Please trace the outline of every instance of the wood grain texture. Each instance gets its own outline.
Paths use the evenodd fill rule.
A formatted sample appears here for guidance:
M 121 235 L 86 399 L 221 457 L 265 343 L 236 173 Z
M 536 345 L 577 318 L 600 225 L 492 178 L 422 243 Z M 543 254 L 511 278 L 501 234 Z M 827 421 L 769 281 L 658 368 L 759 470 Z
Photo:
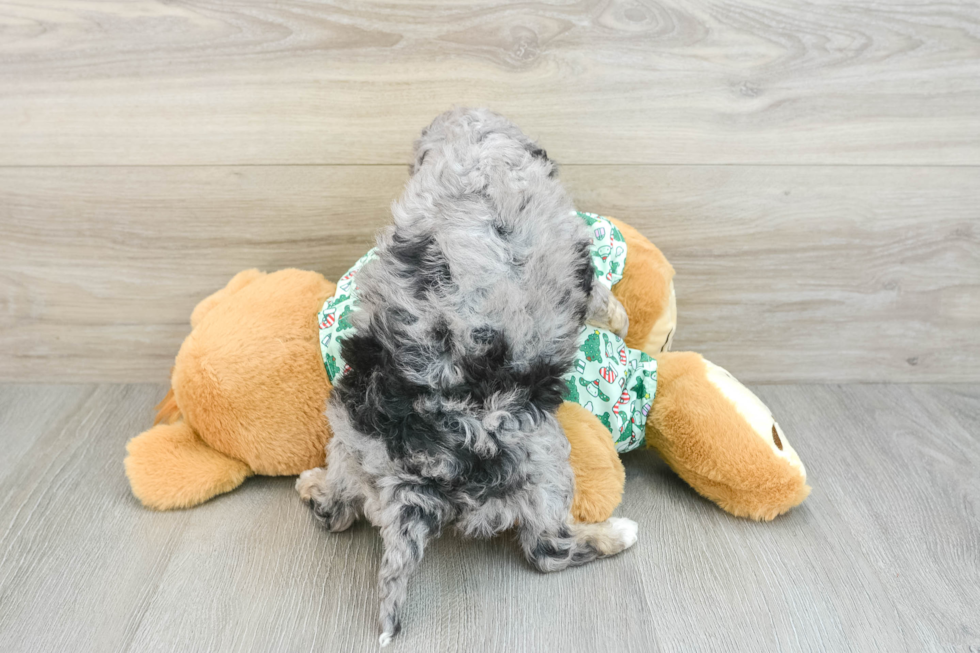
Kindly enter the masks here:
M 677 270 L 679 329 L 674 349 L 694 349 L 748 381 L 980 381 L 980 214 L 977 209 L 980 168 L 776 166 L 564 166 L 562 176 L 581 208 L 625 218 L 660 246 Z M 407 174 L 403 166 L 0 168 L 0 380 L 165 381 L 194 305 L 242 269 L 311 268 L 335 280 L 373 243 L 373 232 L 389 220 L 388 204 L 399 194 Z
M 862 167 L 680 167 L 572 167 L 564 175 L 579 204 L 626 219 L 659 246 L 675 267 L 678 299 L 678 330 L 674 350 L 695 349 L 738 376 L 753 381 L 980 381 L 980 168 Z
M 0 165 L 405 163 L 418 130 L 451 104 L 491 105 L 519 122 L 564 163 L 777 163 L 980 164 L 980 6 L 971 1 L 813 3 L 800 0 L 698 1 L 456 2 L 439 3 L 284 0 L 273 3 L 207 0 L 188 2 L 112 0 L 97 2 L 2 0 L 0 8 Z
M 625 555 L 549 576 L 531 571 L 511 540 L 462 541 L 449 534 L 433 543 L 410 588 L 405 628 L 392 651 L 804 651 L 912 651 L 967 650 L 980 645 L 980 536 L 976 528 L 980 498 L 980 385 L 792 386 L 755 387 L 776 414 L 808 468 L 814 492 L 802 507 L 767 525 L 731 518 L 692 492 L 650 452 L 628 454 L 626 496 L 617 513 L 640 522 L 640 541 Z M 146 427 L 162 386 L 75 386 L 71 387 L 0 386 L 0 408 L 18 407 L 15 415 L 0 413 L 0 451 L 27 442 L 0 483 L 0 648 L 13 653 L 41 651 L 376 651 L 376 575 L 381 553 L 378 535 L 362 523 L 343 535 L 322 532 L 294 495 L 291 479 L 250 479 L 241 489 L 187 512 L 155 513 L 143 509 L 129 494 L 121 463 L 124 441 Z

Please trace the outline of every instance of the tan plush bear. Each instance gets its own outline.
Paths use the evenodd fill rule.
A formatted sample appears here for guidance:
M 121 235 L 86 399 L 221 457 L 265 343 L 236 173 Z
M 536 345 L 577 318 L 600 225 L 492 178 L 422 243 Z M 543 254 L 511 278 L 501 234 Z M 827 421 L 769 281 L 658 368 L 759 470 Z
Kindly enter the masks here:
M 323 410 L 332 388 L 321 350 L 318 313 L 333 296 L 337 287 L 317 273 L 290 269 L 267 274 L 252 269 L 238 274 L 222 289 L 199 303 L 191 317 L 192 330 L 177 355 L 171 378 L 172 389 L 158 407 L 157 425 L 128 442 L 125 466 L 133 492 L 147 507 L 163 510 L 191 507 L 239 486 L 249 475 L 293 475 L 325 464 L 325 447 L 331 435 Z M 579 387 L 569 381 L 570 395 L 557 414 L 571 445 L 571 463 L 577 480 L 572 513 L 582 521 L 605 521 L 621 500 L 625 476 L 617 451 L 643 445 L 657 450 L 674 471 L 701 494 L 734 515 L 769 520 L 799 504 L 809 494 L 804 467 L 765 405 L 726 371 L 692 352 L 669 352 L 677 321 L 672 268 L 658 249 L 634 229 L 618 221 L 582 213 L 611 226 L 622 258 L 612 290 L 627 310 L 630 328 L 624 344 L 655 359 L 655 383 L 639 388 L 638 421 L 620 413 L 614 388 L 615 372 L 600 369 L 609 378 Z M 608 248 L 598 242 L 592 253 L 597 263 L 607 263 Z M 613 404 L 612 413 L 595 408 L 594 398 Z M 606 352 L 616 350 L 605 338 Z

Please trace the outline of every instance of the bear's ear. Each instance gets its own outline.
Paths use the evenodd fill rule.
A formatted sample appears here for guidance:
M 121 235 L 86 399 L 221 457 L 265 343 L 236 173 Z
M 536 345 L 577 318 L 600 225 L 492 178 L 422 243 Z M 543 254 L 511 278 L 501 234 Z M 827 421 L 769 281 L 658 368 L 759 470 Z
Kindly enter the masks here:
M 647 347 L 654 349 L 659 343 L 659 352 L 668 352 L 671 350 L 677 322 L 676 296 L 673 279 L 669 284 L 669 297 L 665 309 L 654 324 L 647 338 Z
M 239 272 L 230 280 L 226 286 L 200 301 L 193 311 L 190 320 L 192 329 L 197 327 L 211 310 L 236 293 L 257 279 L 266 275 L 255 268 Z

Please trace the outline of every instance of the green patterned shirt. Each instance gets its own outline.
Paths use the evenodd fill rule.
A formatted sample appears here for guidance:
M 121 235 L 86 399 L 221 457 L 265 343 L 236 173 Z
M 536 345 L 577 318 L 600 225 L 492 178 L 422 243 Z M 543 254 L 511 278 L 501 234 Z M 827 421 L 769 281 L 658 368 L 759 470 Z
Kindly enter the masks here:
M 567 387 L 566 400 L 582 405 L 600 420 L 613 436 L 617 451 L 621 453 L 643 446 L 646 421 L 656 391 L 657 373 L 657 362 L 644 352 L 628 348 L 622 338 L 612 332 L 586 325 L 579 337 L 579 350 L 574 360 L 573 367 L 564 377 Z M 592 213 L 577 212 L 590 227 L 593 243 L 590 249 L 596 280 L 610 288 L 622 279 L 626 256 L 626 244 L 619 230 L 608 219 Z

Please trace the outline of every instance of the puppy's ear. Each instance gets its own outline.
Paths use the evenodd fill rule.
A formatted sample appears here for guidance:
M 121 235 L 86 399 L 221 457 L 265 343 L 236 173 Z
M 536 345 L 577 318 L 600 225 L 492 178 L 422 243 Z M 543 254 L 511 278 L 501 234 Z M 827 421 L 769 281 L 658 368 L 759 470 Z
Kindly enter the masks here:
M 527 149 L 531 156 L 535 158 L 542 159 L 545 161 L 549 161 L 546 150 L 540 147 L 533 143 L 531 143 Z
M 415 174 L 422 165 L 429 151 L 428 148 L 420 147 L 418 141 L 416 144 L 414 161 L 409 167 L 410 176 Z
M 555 178 L 558 174 L 558 164 L 548 157 L 546 150 L 531 141 L 526 148 L 529 154 L 535 159 L 537 159 L 544 163 L 548 168 L 548 178 Z
M 429 151 L 429 147 L 427 143 L 427 138 L 431 125 L 422 130 L 418 139 L 416 139 L 413 145 L 413 160 L 409 167 L 409 175 L 414 175 L 424 162 L 425 158 Z

